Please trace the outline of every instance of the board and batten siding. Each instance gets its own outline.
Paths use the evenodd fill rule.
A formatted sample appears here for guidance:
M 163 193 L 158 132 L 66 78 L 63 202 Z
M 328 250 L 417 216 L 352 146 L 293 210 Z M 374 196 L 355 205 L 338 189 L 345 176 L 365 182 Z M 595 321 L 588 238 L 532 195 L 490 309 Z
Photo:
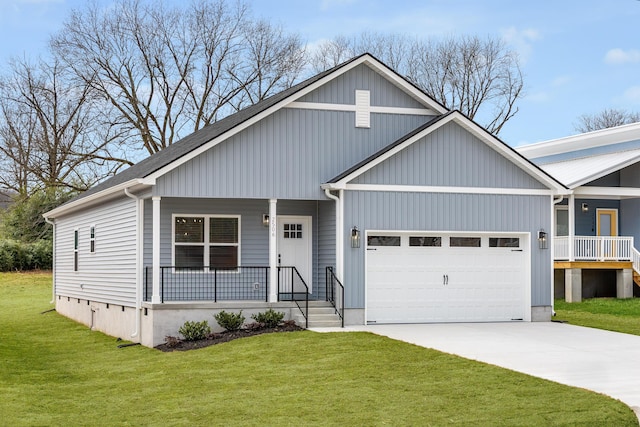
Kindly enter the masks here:
M 381 184 L 473 187 L 545 189 L 544 185 L 494 149 L 455 123 L 449 123 L 416 141 L 408 147 L 352 180 L 351 183 L 362 184 Z
M 429 120 L 427 116 L 371 114 L 371 127 L 367 129 L 354 127 L 354 112 L 286 109 L 277 112 L 175 169 L 158 179 L 153 194 L 157 196 L 189 197 L 327 200 L 321 185 Z
M 355 105 L 355 90 L 370 90 L 370 102 L 372 106 L 411 108 L 425 109 L 424 105 L 410 96 L 378 73 L 366 65 L 362 64 L 334 79 L 296 101 L 303 102 Z
M 450 231 L 489 232 L 512 232 L 531 233 L 531 300 L 533 306 L 549 306 L 551 301 L 551 250 L 539 250 L 536 235 L 540 229 L 551 230 L 551 196 L 496 195 L 355 191 L 346 191 L 345 195 L 343 235 L 347 236 L 351 227 L 355 225 L 362 231 L 363 243 L 360 248 L 354 249 L 345 240 L 344 255 L 344 269 L 345 301 L 347 308 L 363 308 L 365 303 L 365 260 L 366 242 L 364 242 L 365 230 Z
M 172 266 L 172 215 L 240 215 L 240 264 L 246 266 L 269 266 L 269 228 L 262 225 L 262 215 L 269 212 L 269 201 L 252 199 L 232 200 L 176 198 L 162 198 L 160 202 L 161 206 L 161 255 L 160 266 Z M 277 204 L 277 216 L 288 215 L 312 216 L 312 223 L 313 291 L 318 292 L 320 284 L 324 289 L 324 272 L 325 262 L 332 266 L 335 262 L 335 249 L 327 249 L 327 245 L 335 244 L 335 229 L 331 227 L 335 220 L 330 218 L 318 219 L 320 211 L 329 211 L 334 218 L 331 206 L 334 201 L 304 201 L 280 200 Z M 144 235 L 144 267 L 152 267 L 152 200 L 145 200 Z
M 129 197 L 122 197 L 68 216 L 64 216 L 56 219 L 56 268 L 55 293 L 60 296 L 135 307 L 136 295 L 136 245 L 137 241 L 136 226 L 136 202 Z M 79 236 L 78 259 L 78 271 L 74 271 L 74 232 L 77 228 Z M 95 225 L 95 252 L 90 253 L 90 229 Z

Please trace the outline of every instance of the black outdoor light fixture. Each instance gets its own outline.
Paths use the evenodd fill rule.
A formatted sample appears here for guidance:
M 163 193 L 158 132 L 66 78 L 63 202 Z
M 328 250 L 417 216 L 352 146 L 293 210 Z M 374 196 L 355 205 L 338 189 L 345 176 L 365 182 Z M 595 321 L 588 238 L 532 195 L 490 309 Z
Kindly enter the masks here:
M 353 226 L 351 230 L 351 247 L 354 248 L 360 248 L 360 233 L 359 229 L 355 226 Z
M 547 234 L 542 228 L 538 233 L 538 238 L 539 248 L 542 249 L 547 249 L 548 247 Z
M 589 211 L 589 207 L 587 203 L 582 203 L 581 206 L 581 211 L 585 213 Z

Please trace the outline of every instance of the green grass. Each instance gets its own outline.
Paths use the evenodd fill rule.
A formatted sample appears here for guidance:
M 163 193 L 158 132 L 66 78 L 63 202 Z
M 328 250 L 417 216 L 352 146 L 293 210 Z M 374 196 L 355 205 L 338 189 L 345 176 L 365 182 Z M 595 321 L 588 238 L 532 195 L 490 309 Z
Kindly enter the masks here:
M 49 308 L 50 276 L 46 274 L 0 274 L 0 425 L 191 425 L 464 425 L 594 425 L 637 426 L 638 422 L 632 411 L 621 402 L 584 390 L 573 388 L 366 333 L 319 334 L 307 331 L 282 334 L 267 334 L 188 352 L 163 353 L 139 346 L 118 349 L 114 338 L 95 332 L 53 312 L 40 314 Z
M 623 299 L 605 298 L 595 298 L 584 300 L 580 303 L 568 303 L 563 300 L 556 300 L 555 305 L 556 315 L 554 319 L 566 321 L 571 324 L 608 330 L 636 335 L 640 335 L 640 298 Z

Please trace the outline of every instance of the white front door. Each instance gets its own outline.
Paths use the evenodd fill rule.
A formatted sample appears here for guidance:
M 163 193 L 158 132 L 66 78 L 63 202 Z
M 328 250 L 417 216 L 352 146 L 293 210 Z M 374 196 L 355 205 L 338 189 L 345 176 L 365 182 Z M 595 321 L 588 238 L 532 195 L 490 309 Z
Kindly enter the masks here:
M 308 292 L 312 293 L 312 217 L 308 216 L 277 216 L 278 232 L 278 264 L 283 267 L 295 267 L 304 281 L 308 288 Z M 280 292 L 291 292 L 292 282 L 294 292 L 302 292 L 304 288 L 294 275 L 293 281 L 289 270 L 283 270 L 280 277 L 281 283 L 281 287 Z

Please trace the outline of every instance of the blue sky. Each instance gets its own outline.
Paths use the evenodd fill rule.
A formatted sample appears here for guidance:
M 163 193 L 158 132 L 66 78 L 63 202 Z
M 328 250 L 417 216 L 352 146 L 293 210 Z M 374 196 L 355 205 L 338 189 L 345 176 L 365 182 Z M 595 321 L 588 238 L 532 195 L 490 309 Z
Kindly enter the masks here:
M 401 33 L 423 37 L 460 34 L 491 35 L 501 37 L 520 54 L 526 94 L 519 104 L 520 111 L 503 129 L 500 136 L 506 142 L 514 146 L 567 136 L 575 133 L 574 124 L 580 114 L 598 112 L 605 108 L 617 108 L 640 112 L 640 0 L 583 1 L 565 0 L 540 0 L 536 2 L 497 0 L 393 0 L 254 0 L 249 2 L 255 14 L 281 24 L 288 30 L 298 32 L 309 45 L 340 35 L 355 35 L 365 30 Z M 13 56 L 35 56 L 44 51 L 49 35 L 59 29 L 71 9 L 83 7 L 85 0 L 0 0 L 0 68 Z M 99 0 L 107 6 L 111 0 Z

